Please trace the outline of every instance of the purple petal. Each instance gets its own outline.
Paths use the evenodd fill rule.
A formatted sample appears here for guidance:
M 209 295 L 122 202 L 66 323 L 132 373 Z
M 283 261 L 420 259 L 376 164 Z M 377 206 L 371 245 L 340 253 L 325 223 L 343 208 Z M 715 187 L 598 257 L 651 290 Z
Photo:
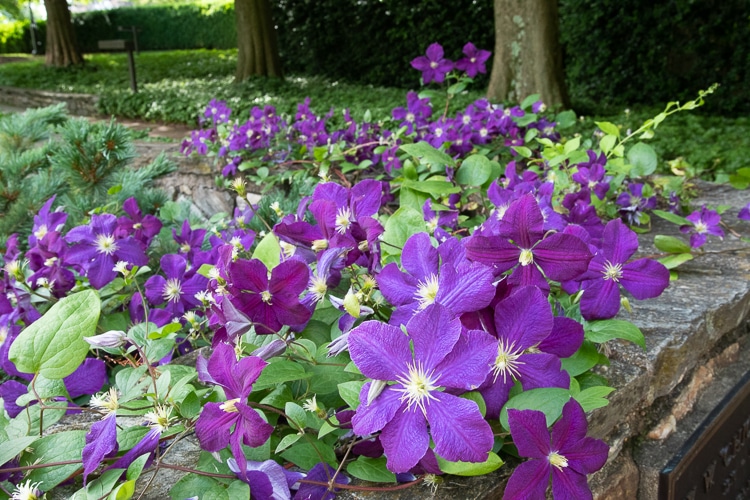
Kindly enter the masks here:
M 523 463 L 515 468 L 505 488 L 504 494 L 503 498 L 514 499 L 544 499 L 549 480 L 551 467 L 545 458 L 540 460 L 530 460 Z
M 5 409 L 11 418 L 14 418 L 24 410 L 24 407 L 21 407 L 16 404 L 16 400 L 21 396 L 27 394 L 28 390 L 27 386 L 15 380 L 8 380 L 0 384 L 0 396 L 3 400 Z
M 500 273 L 508 270 L 518 264 L 521 251 L 518 247 L 510 243 L 506 238 L 498 236 L 488 236 L 474 235 L 466 240 L 466 255 L 468 259 L 480 262 L 494 266 Z
M 560 470 L 555 467 L 551 467 L 552 471 L 552 490 L 554 499 L 585 500 L 589 500 L 593 499 L 592 493 L 588 486 L 586 476 L 568 468 Z
M 653 298 L 659 296 L 668 287 L 670 274 L 668 269 L 664 265 L 657 261 L 645 258 L 628 263 L 623 266 L 620 280 L 620 284 L 638 300 Z
M 212 403 L 208 402 L 204 407 L 195 425 L 195 431 L 201 447 L 204 451 L 215 452 L 222 450 L 229 444 L 231 427 L 239 417 L 238 413 L 232 413 L 223 411 L 220 407 L 220 403 Z
M 607 223 L 603 234 L 602 245 L 603 252 L 606 258 L 613 264 L 624 263 L 637 251 L 639 243 L 636 233 L 626 226 L 621 219 L 613 219 Z
M 618 284 L 613 280 L 596 279 L 584 282 L 583 287 L 584 291 L 580 303 L 581 313 L 586 320 L 601 319 L 607 319 L 612 318 L 617 315 L 620 307 L 620 293 Z
M 395 380 L 408 370 L 407 366 L 412 360 L 409 344 L 409 339 L 399 328 L 376 321 L 366 321 L 351 331 L 348 340 L 351 359 L 364 375 L 370 378 L 380 380 Z
M 432 61 L 438 61 L 444 57 L 444 51 L 442 47 L 439 43 L 433 43 L 428 46 L 426 53 L 427 57 Z
M 109 256 L 102 255 L 93 261 L 88 268 L 86 273 L 89 279 L 90 284 L 96 289 L 100 289 L 112 281 L 116 277 L 116 273 L 113 269 L 115 264 Z
M 550 305 L 541 291 L 536 287 L 521 287 L 510 296 L 496 305 L 495 310 L 495 325 L 498 337 L 514 345 L 514 349 L 524 350 L 541 342 L 549 335 L 553 326 L 553 317 Z
M 377 276 L 376 279 L 379 288 L 387 300 L 396 307 L 415 302 L 415 294 L 417 287 L 417 280 L 412 276 L 400 271 L 396 263 L 388 263 Z
M 382 182 L 372 179 L 366 179 L 359 182 L 352 187 L 350 193 L 350 203 L 353 214 L 358 219 L 365 216 L 372 216 L 376 214 L 380 208 L 382 197 Z
M 537 201 L 534 196 L 530 194 L 526 194 L 512 203 L 506 212 L 501 223 L 500 235 L 514 241 L 516 245 L 522 249 L 531 249 L 537 241 L 541 240 L 544 234 L 544 219 L 540 208 Z
M 522 386 L 526 390 L 545 387 L 557 387 L 566 389 L 570 387 L 570 378 L 568 372 L 562 370 L 560 358 L 551 354 L 541 353 L 524 353 L 518 360 L 519 364 L 518 369 Z
M 93 358 L 86 358 L 83 362 L 74 372 L 63 379 L 66 388 L 72 400 L 80 396 L 94 394 L 102 389 L 103 385 L 108 381 L 105 363 L 101 360 Z
M 437 304 L 432 304 L 425 309 L 415 314 L 407 324 L 406 328 L 409 336 L 413 341 L 414 359 L 429 373 L 440 363 L 453 348 L 461 335 L 461 320 L 447 308 Z M 405 350 L 409 351 L 408 342 Z
M 127 469 L 133 461 L 141 455 L 153 453 L 156 449 L 159 443 L 159 439 L 161 434 L 158 429 L 151 429 L 136 445 L 107 469 Z
M 126 261 L 132 264 L 140 266 L 146 265 L 148 262 L 148 258 L 139 243 L 130 237 L 126 239 L 117 240 L 116 243 L 117 248 L 113 255 L 118 260 Z
M 313 201 L 324 200 L 332 201 L 338 207 L 345 207 L 348 203 L 349 197 L 349 193 L 345 187 L 333 182 L 317 184 L 313 194 Z
M 508 284 L 517 287 L 536 287 L 546 292 L 549 291 L 549 284 L 544 276 L 537 266 L 533 264 L 524 266 L 522 265 L 516 267 L 508 278 L 507 280 Z
M 269 290 L 274 297 L 282 293 L 286 295 L 298 297 L 307 287 L 309 280 L 309 269 L 307 265 L 300 261 L 296 260 L 288 260 L 281 263 L 273 269 L 269 286 Z
M 437 275 L 439 267 L 439 257 L 438 250 L 432 246 L 428 233 L 417 233 L 409 238 L 406 242 L 403 248 L 401 260 L 404 270 L 419 281 L 423 281 L 431 275 Z
M 342 473 L 336 474 L 336 470 L 326 463 L 320 462 L 313 467 L 308 473 L 306 477 L 307 480 L 323 482 L 329 482 L 331 478 L 335 476 L 334 484 L 349 485 L 350 479 Z M 339 489 L 335 488 L 330 492 L 326 487 L 307 483 L 302 483 L 294 498 L 296 500 L 334 500 L 335 494 Z
M 561 281 L 573 279 L 585 272 L 592 257 L 587 245 L 581 239 L 571 234 L 557 233 L 551 235 L 540 242 L 533 250 L 534 260 L 544 272 L 547 277 L 556 281 Z
M 508 400 L 510 389 L 514 386 L 514 382 L 510 376 L 505 382 L 503 377 L 499 377 L 495 381 L 493 375 L 489 373 L 487 380 L 489 385 L 478 390 L 485 400 L 486 408 L 486 419 L 498 419 L 502 408 Z
M 388 422 L 392 420 L 399 408 L 406 408 L 406 405 L 400 401 L 401 394 L 390 386 L 386 387 L 381 394 L 377 397 L 369 404 L 367 402 L 369 389 L 372 382 L 367 382 L 362 388 L 359 395 L 360 403 L 352 420 L 352 425 L 355 433 L 362 436 L 368 435 L 383 429 Z
M 587 437 L 577 443 L 575 449 L 565 449 L 563 454 L 568 461 L 570 468 L 582 474 L 589 474 L 597 471 L 603 467 L 607 460 L 609 451 L 609 446 L 604 441 Z
M 238 433 L 242 435 L 244 444 L 251 447 L 256 447 L 260 446 L 266 442 L 270 436 L 274 428 L 261 417 L 256 410 L 248 406 L 244 403 L 238 402 L 235 407 L 241 417 L 238 421 L 234 433 Z
M 435 301 L 450 308 L 456 314 L 478 310 L 487 306 L 495 296 L 495 288 L 492 283 L 494 278 L 491 269 L 480 263 L 467 264 L 456 268 L 444 265 L 441 270 L 439 280 L 439 286 Z
M 484 462 L 488 459 L 488 454 L 494 443 L 493 433 L 489 425 L 482 416 L 476 403 L 444 392 L 434 392 L 435 401 L 430 401 L 426 408 L 428 421 L 435 444 L 434 450 L 436 454 L 450 461 Z
M 471 330 L 462 334 L 452 350 L 436 368 L 435 372 L 439 374 L 438 384 L 442 386 L 467 390 L 474 390 L 484 382 L 490 370 L 490 366 L 497 353 L 497 340 L 491 335 L 483 331 Z
M 163 292 L 166 286 L 166 279 L 159 275 L 153 275 L 145 282 L 145 295 L 149 302 L 156 305 L 160 304 L 164 302 Z
M 425 454 L 429 445 L 429 438 L 426 419 L 417 406 L 413 406 L 411 410 L 397 411 L 392 420 L 384 427 L 380 437 L 387 459 L 387 468 L 391 471 L 397 473 L 407 472 L 418 463 Z
M 513 440 L 518 450 L 519 455 L 533 458 L 546 460 L 551 451 L 550 446 L 550 437 L 547 428 L 546 418 L 543 412 L 535 410 L 519 410 L 510 408 L 508 411 L 508 418 L 509 426 Z
M 118 449 L 116 420 L 115 413 L 110 413 L 101 420 L 93 424 L 85 439 L 86 444 L 82 451 L 82 459 L 84 467 L 83 476 L 83 484 L 86 485 L 88 475 L 92 473 L 102 462 L 105 457 L 116 454 Z
M 96 258 L 99 254 L 95 247 L 88 242 L 75 244 L 69 248 L 66 254 L 66 261 L 71 264 L 86 265 L 92 260 Z M 68 233 L 67 240 L 70 233 Z
M 165 254 L 160 261 L 160 265 L 167 278 L 175 278 L 182 279 L 185 273 L 187 265 L 187 262 L 183 256 L 178 254 Z
M 554 317 L 554 322 L 552 330 L 549 336 L 538 345 L 540 351 L 555 355 L 560 358 L 566 358 L 571 356 L 581 347 L 584 337 L 584 330 L 582 325 L 574 319 L 561 316 L 562 317 Z

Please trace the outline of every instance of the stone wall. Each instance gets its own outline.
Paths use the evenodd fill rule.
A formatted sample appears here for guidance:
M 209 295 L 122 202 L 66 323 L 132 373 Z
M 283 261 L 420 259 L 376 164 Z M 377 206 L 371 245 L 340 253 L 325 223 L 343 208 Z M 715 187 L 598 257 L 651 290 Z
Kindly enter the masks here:
M 38 108 L 45 107 L 62 102 L 66 103 L 69 114 L 83 116 L 95 116 L 99 114 L 98 109 L 98 96 L 85 94 L 73 94 L 43 91 L 5 86 L 0 86 L 0 104 L 21 108 Z

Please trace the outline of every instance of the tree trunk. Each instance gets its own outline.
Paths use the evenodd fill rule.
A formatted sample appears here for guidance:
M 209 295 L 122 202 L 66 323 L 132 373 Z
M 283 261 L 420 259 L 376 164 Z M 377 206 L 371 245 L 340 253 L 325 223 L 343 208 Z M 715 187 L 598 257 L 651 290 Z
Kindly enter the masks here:
M 236 81 L 242 81 L 253 75 L 283 77 L 278 49 L 278 45 L 276 33 L 271 15 L 271 8 L 268 0 L 235 0 L 235 10 L 237 26 L 238 50 L 238 58 L 236 76 Z
M 487 95 L 490 100 L 520 102 L 531 94 L 539 94 L 542 101 L 549 106 L 561 105 L 565 107 L 570 106 L 564 80 L 561 47 L 559 43 L 559 24 L 557 0 L 494 0 L 495 30 L 495 52 Z
M 72 24 L 70 11 L 66 0 L 44 0 L 47 15 L 46 56 L 46 66 L 64 67 L 83 64 L 84 60 L 76 44 L 75 32 Z

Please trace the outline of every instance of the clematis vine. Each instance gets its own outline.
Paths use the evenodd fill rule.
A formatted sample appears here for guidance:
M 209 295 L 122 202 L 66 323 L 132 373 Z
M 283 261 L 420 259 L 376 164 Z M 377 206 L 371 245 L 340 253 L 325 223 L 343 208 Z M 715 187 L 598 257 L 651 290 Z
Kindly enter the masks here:
M 581 313 L 586 320 L 613 318 L 618 312 L 620 307 L 620 285 L 638 300 L 642 300 L 659 296 L 669 284 L 669 271 L 665 266 L 655 260 L 644 258 L 628 262 L 638 249 L 638 239 L 636 234 L 619 219 L 614 219 L 605 226 L 601 249 L 590 262 L 587 272 L 579 278 L 583 292 L 580 302 Z
M 445 79 L 446 74 L 454 68 L 454 62 L 444 58 L 444 52 L 442 46 L 437 43 L 433 43 L 427 48 L 426 55 L 420 56 L 411 61 L 411 66 L 416 69 L 422 72 L 422 80 L 425 85 L 433 81 L 437 83 L 442 83 Z
M 702 246 L 706 243 L 708 234 L 722 238 L 726 235 L 720 227 L 721 217 L 716 211 L 708 209 L 704 206 L 700 210 L 696 210 L 685 218 L 693 224 L 691 225 L 684 225 L 679 228 L 682 233 L 690 234 L 690 244 L 692 248 L 698 248 Z
M 426 455 L 432 437 L 435 454 L 451 461 L 485 462 L 494 440 L 492 431 L 474 403 L 443 390 L 448 389 L 459 392 L 473 390 L 484 381 L 489 366 L 495 355 L 496 341 L 485 332 L 463 330 L 459 319 L 445 307 L 434 303 L 416 314 L 406 325 L 406 334 L 399 328 L 376 321 L 367 321 L 351 331 L 348 340 L 351 359 L 364 375 L 373 380 L 364 385 L 360 393 L 360 404 L 352 421 L 354 432 L 363 437 L 382 430 L 380 437 L 387 459 L 387 468 L 395 473 L 407 472 Z
M 247 404 L 247 400 L 252 390 L 252 386 L 260 375 L 267 363 L 258 357 L 250 356 L 237 360 L 234 348 L 230 344 L 221 343 L 216 345 L 209 360 L 199 357 L 197 363 L 198 377 L 201 382 L 219 386 L 223 389 L 227 399 L 224 403 L 206 403 L 195 425 L 196 436 L 202 449 L 211 452 L 217 452 L 229 446 L 236 461 L 238 473 L 242 480 L 246 479 L 247 460 L 242 449 L 242 444 L 253 447 L 261 446 L 270 436 L 273 429 L 256 411 Z
M 553 425 L 551 435 L 548 430 L 545 415 L 541 411 L 508 409 L 508 418 L 511 434 L 520 455 L 531 459 L 518 466 L 514 471 L 506 486 L 503 499 L 511 500 L 518 499 L 545 500 L 550 476 L 552 480 L 552 493 L 554 498 L 583 500 L 593 498 L 587 483 L 587 475 L 601 469 L 606 462 L 609 448 L 605 442 L 586 436 L 587 424 L 585 413 L 578 402 L 572 399 L 563 408 L 562 417 Z
M 545 290 L 550 289 L 546 278 L 557 281 L 569 280 L 577 277 L 585 271 L 592 256 L 586 244 L 573 234 L 556 233 L 545 236 L 543 214 L 535 197 L 529 193 L 512 202 L 500 222 L 499 235 L 484 236 L 479 234 L 474 235 L 465 241 L 467 258 L 493 266 L 499 274 L 513 269 L 508 279 L 510 284 L 519 285 L 534 285 Z

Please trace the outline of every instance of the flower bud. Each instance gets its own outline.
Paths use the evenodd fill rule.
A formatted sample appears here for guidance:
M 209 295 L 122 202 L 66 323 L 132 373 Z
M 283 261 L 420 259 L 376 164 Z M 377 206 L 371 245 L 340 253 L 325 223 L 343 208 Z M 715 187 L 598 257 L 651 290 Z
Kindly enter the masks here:
M 123 346 L 127 340 L 127 334 L 123 331 L 115 330 L 111 330 L 101 334 L 84 338 L 84 340 L 89 343 L 93 347 L 98 348 L 102 347 L 115 348 Z

